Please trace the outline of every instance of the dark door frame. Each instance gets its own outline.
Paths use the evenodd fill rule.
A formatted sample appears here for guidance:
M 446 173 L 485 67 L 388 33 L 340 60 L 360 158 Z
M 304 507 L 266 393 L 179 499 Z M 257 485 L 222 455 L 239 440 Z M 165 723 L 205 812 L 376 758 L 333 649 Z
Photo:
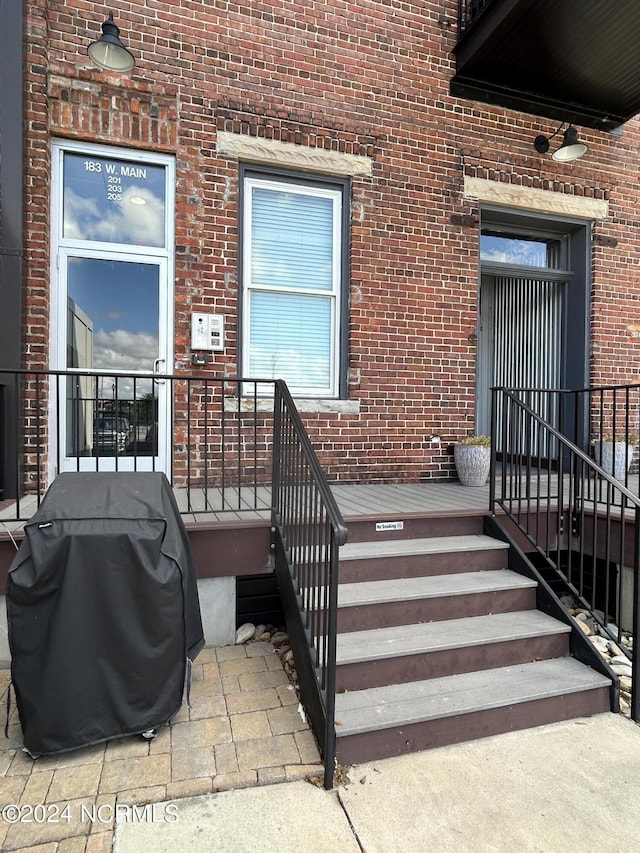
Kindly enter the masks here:
M 566 279 L 569 272 L 570 278 L 565 287 L 563 318 L 561 364 L 561 384 L 563 388 L 573 390 L 588 387 L 590 379 L 591 312 L 591 288 L 592 224 L 590 220 L 572 219 L 514 209 L 482 206 L 480 230 L 502 231 L 506 234 L 535 235 L 543 233 L 557 237 L 565 241 L 563 264 L 564 271 L 558 271 L 558 277 Z M 563 412 L 568 436 L 584 450 L 588 450 L 588 413 L 585 408 L 584 412 Z M 478 300 L 483 275 L 496 274 L 497 264 L 485 263 L 481 260 L 479 264 L 478 289 Z M 524 268 L 505 265 L 502 274 L 523 275 Z M 479 382 L 479 370 L 482 356 L 478 351 L 477 394 L 486 393 L 488 389 L 481 388 Z M 535 278 L 536 268 L 532 267 L 527 270 L 529 277 Z M 478 342 L 481 346 L 482 337 L 478 328 Z M 546 277 L 554 276 L 548 271 Z M 480 324 L 480 310 L 477 320 Z

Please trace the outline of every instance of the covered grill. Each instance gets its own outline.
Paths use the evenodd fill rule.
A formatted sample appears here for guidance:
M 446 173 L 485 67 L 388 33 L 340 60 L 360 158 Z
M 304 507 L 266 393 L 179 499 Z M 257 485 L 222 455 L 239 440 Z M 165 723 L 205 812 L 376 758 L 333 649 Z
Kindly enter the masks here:
M 26 536 L 10 569 L 6 591 L 12 676 L 26 747 L 32 754 L 56 753 L 126 735 L 146 732 L 168 721 L 181 707 L 187 670 L 204 643 L 196 580 L 187 536 L 169 483 L 162 473 L 130 472 L 104 473 L 61 473 L 50 487 L 36 515 L 26 526 Z

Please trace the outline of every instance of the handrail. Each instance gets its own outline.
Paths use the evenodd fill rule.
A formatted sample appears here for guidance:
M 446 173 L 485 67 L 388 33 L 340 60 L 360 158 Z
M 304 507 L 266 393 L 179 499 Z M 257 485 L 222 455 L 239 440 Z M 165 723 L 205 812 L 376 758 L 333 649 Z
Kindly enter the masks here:
M 512 389 L 497 387 L 492 390 L 492 455 L 490 481 L 490 499 L 492 511 L 499 507 L 507 514 L 565 586 L 594 617 L 632 663 L 631 717 L 640 722 L 640 654 L 637 641 L 640 625 L 640 499 L 622 482 L 607 472 L 563 432 L 538 413 L 521 397 L 540 393 L 543 389 Z M 634 641 L 632 653 L 622 644 L 622 616 L 630 620 Z M 631 571 L 633 591 L 627 598 L 620 574 Z M 498 490 L 498 471 L 501 475 Z
M 517 398 L 516 393 L 524 391 L 538 392 L 544 389 L 510 389 L 502 387 L 495 387 L 493 391 L 502 393 L 511 399 L 533 420 L 546 430 L 549 434 L 590 468 L 616 489 L 631 503 L 640 508 L 640 499 L 627 488 L 623 483 L 601 468 L 592 457 L 588 456 L 584 451 L 571 441 L 559 430 L 539 415 L 527 404 Z M 573 394 L 578 392 L 563 392 Z
M 275 380 L 275 386 L 276 398 L 274 406 L 274 412 L 282 412 L 281 407 L 277 405 L 280 398 L 289 418 L 290 418 L 301 447 L 325 506 L 329 522 L 336 533 L 336 544 L 341 545 L 346 543 L 348 535 L 348 529 L 345 524 L 343 517 L 304 425 L 286 384 L 283 380 Z
M 333 786 L 335 755 L 335 707 L 338 574 L 338 549 L 347 539 L 347 528 L 292 398 L 284 382 L 278 379 L 275 383 L 272 512 L 272 547 L 275 557 L 275 571 L 284 605 L 287 624 L 293 648 L 301 694 L 318 741 L 322 748 L 325 768 L 324 783 L 327 790 Z
M 519 395 L 522 402 L 528 402 L 534 411 L 587 454 L 592 454 L 600 467 L 630 488 L 632 464 L 637 462 L 636 457 L 640 431 L 640 384 L 628 384 L 584 388 L 571 390 L 528 387 L 511 387 L 510 391 Z M 636 495 L 640 495 L 636 485 Z

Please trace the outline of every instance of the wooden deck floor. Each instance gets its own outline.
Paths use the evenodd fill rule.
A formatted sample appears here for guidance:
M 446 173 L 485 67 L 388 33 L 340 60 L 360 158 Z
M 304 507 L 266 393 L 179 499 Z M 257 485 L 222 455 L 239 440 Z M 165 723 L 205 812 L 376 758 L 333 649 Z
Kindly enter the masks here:
M 435 482 L 427 484 L 332 485 L 332 489 L 340 509 L 345 517 L 352 516 L 389 514 L 436 513 L 467 511 L 489 511 L 489 486 L 477 487 L 466 487 L 456 482 Z
M 433 481 L 428 483 L 394 484 L 349 484 L 331 483 L 331 488 L 339 508 L 345 518 L 401 514 L 452 514 L 470 512 L 490 512 L 489 484 L 479 487 L 462 486 L 458 481 Z M 190 494 L 177 490 L 176 495 L 183 516 L 194 521 L 220 520 L 232 518 L 246 520 L 269 517 L 270 490 L 267 486 L 256 489 L 245 489 L 239 494 L 237 489 L 226 489 L 223 494 L 218 490 L 209 490 L 206 496 L 201 490 L 191 490 Z M 549 484 L 545 478 L 532 482 L 531 509 L 536 507 L 536 490 L 545 505 Z M 628 482 L 631 492 L 638 493 L 638 479 L 637 475 Z M 564 491 L 565 505 L 570 493 L 569 477 L 565 477 Z M 527 506 L 523 486 L 521 510 Z M 497 478 L 496 489 L 499 494 L 502 478 Z M 224 502 L 226 512 L 218 511 Z M 590 493 L 586 496 L 593 501 L 595 496 Z M 606 491 L 602 489 L 601 502 Z M 554 482 L 550 488 L 557 488 Z M 552 506 L 558 503 L 552 499 Z
M 369 485 L 351 484 L 347 485 L 331 484 L 332 490 L 339 508 L 345 518 L 365 516 L 421 514 L 474 511 L 489 511 L 489 487 L 465 487 L 456 482 L 436 482 L 428 484 L 381 484 Z M 185 519 L 195 521 L 268 519 L 270 512 L 270 491 L 266 486 L 255 490 L 245 490 L 240 494 L 235 490 L 225 490 L 224 501 L 226 511 L 221 512 L 216 508 L 222 505 L 223 495 L 209 492 L 206 499 L 204 493 L 192 490 L 190 496 L 185 492 L 176 491 L 177 501 Z
M 489 486 L 467 487 L 456 481 L 434 481 L 425 483 L 399 484 L 348 484 L 332 483 L 331 486 L 339 508 L 345 518 L 368 516 L 422 514 L 437 514 L 475 512 L 490 512 Z M 270 516 L 271 487 L 260 486 L 256 488 L 228 489 L 174 489 L 177 503 L 185 522 L 208 523 L 233 520 L 238 521 L 268 520 Z M 0 511 L 0 530 L 17 530 L 37 511 L 36 497 L 30 496 L 21 500 L 19 508 L 20 521 L 16 521 L 16 505 L 8 502 Z M 631 489 L 637 489 L 637 482 L 629 484 Z
M 329 483 L 339 508 L 345 518 L 354 517 L 402 514 L 437 514 L 475 512 L 490 512 L 489 484 L 479 487 L 462 486 L 458 481 L 432 481 L 424 483 L 390 484 L 351 484 Z M 246 520 L 262 518 L 269 518 L 270 487 L 258 487 L 258 489 L 244 489 L 239 494 L 237 489 L 209 490 L 206 495 L 200 490 L 192 490 L 188 495 L 186 491 L 176 490 L 177 501 L 184 517 L 196 522 L 227 519 L 231 518 Z M 541 497 L 548 494 L 549 482 L 543 477 L 531 484 Z M 638 475 L 633 475 L 629 480 L 628 487 L 634 494 L 638 494 Z M 569 478 L 565 477 L 564 494 L 567 499 L 570 492 Z M 501 486 L 501 478 L 497 477 L 496 489 L 499 494 Z M 532 510 L 537 499 L 532 493 Z M 218 508 L 224 505 L 226 511 L 220 512 Z M 527 505 L 523 500 L 522 509 Z M 551 488 L 557 487 L 552 483 Z
M 438 513 L 468 511 L 489 511 L 489 487 L 465 487 L 456 482 L 436 482 L 419 484 L 400 484 L 350 485 L 332 484 L 332 489 L 339 507 L 344 517 L 423 513 Z M 174 490 L 178 506 L 185 521 L 198 522 L 269 519 L 270 513 L 270 488 L 265 486 L 257 489 L 225 489 L 224 493 L 217 489 Z M 37 509 L 36 497 L 27 497 L 20 502 L 20 515 L 23 522 L 29 519 Z M 15 504 L 9 504 L 0 511 L 0 521 L 4 521 L 13 528 L 19 528 L 22 524 L 14 521 L 16 513 Z

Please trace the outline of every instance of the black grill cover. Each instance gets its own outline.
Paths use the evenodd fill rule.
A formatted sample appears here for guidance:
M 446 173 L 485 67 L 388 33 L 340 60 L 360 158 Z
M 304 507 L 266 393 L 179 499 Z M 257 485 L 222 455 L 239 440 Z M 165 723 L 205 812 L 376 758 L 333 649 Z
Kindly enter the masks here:
M 10 568 L 7 589 L 7 606 L 12 675 L 26 749 L 35 754 L 55 753 L 158 727 L 174 716 L 181 706 L 188 658 L 192 661 L 204 644 L 196 581 L 188 539 L 169 484 L 164 474 L 135 472 L 99 473 L 63 473 L 55 479 L 38 510 L 26 527 L 26 536 Z

